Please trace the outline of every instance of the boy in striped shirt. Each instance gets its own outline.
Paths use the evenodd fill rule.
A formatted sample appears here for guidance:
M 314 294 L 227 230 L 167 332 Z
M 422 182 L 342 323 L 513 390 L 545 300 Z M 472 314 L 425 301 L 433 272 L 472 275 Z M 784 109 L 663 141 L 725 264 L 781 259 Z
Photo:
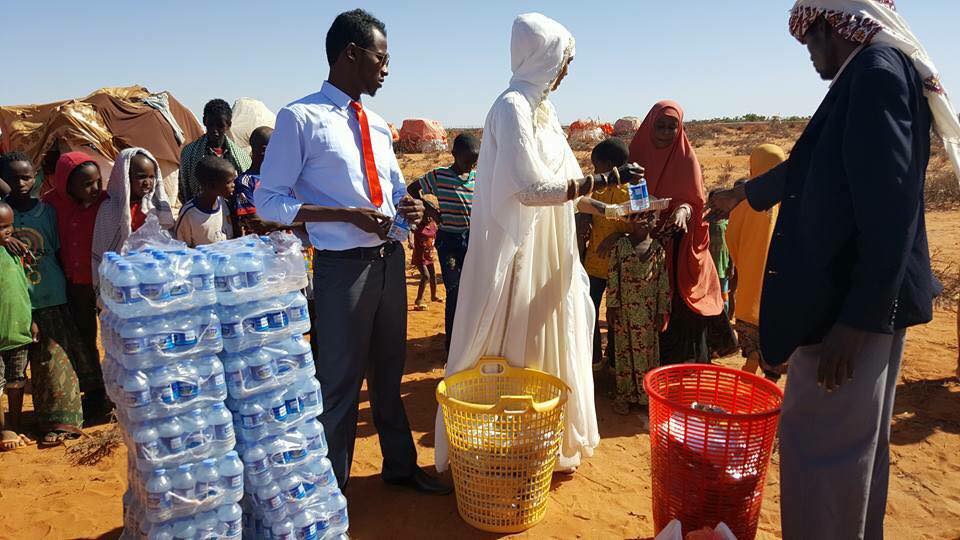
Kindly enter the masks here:
M 439 257 L 443 283 L 447 294 L 445 310 L 445 346 L 449 350 L 462 266 L 468 245 L 470 220 L 475 182 L 475 167 L 479 156 L 480 140 L 475 136 L 463 133 L 455 138 L 452 150 L 454 163 L 448 167 L 433 170 L 408 187 L 411 196 L 421 200 L 424 195 L 434 195 L 439 203 L 439 210 L 435 218 L 439 224 L 435 245 Z M 428 205 L 427 212 L 432 211 Z

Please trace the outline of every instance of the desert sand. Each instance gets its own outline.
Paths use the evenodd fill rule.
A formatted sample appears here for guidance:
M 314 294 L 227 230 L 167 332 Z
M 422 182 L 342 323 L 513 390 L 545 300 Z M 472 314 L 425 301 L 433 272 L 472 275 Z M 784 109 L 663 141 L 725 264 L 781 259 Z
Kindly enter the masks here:
M 960 387 L 955 376 L 957 356 L 955 297 L 941 303 L 931 324 L 909 331 L 892 430 L 891 480 L 886 525 L 888 539 L 960 539 Z M 95 465 L 75 465 L 66 447 L 39 450 L 34 446 L 0 454 L 0 539 L 117 538 L 122 528 L 121 497 L 125 489 L 126 449 L 121 447 Z M 651 513 L 649 442 L 643 415 L 619 416 L 611 410 L 609 376 L 598 377 L 597 402 L 602 444 L 573 477 L 555 477 L 546 520 L 516 538 L 651 538 L 654 534 Z M 429 497 L 389 488 L 379 480 L 380 451 L 364 391 L 352 481 L 347 489 L 352 538 L 496 538 L 471 528 L 459 518 L 454 497 Z M 426 312 L 410 312 L 407 364 L 403 387 L 405 403 L 419 451 L 420 464 L 432 471 L 435 388 L 443 373 L 443 305 L 432 303 Z M 747 156 L 752 145 L 772 139 L 790 148 L 800 126 L 706 126 L 691 132 L 709 185 L 728 184 L 747 173 Z M 960 253 L 960 211 L 941 207 L 928 213 L 928 229 L 936 267 L 944 274 L 956 276 Z M 778 456 L 774 454 L 767 479 L 758 538 L 780 538 Z M 408 180 L 448 161 L 448 155 L 400 155 L 400 161 Z M 412 306 L 417 280 L 416 271 L 408 272 L 408 295 Z M 585 168 L 589 168 L 588 152 L 577 151 Z M 725 365 L 739 366 L 737 357 L 721 360 Z M 85 430 L 91 436 L 108 428 L 100 426 Z M 27 411 L 33 407 L 27 395 Z

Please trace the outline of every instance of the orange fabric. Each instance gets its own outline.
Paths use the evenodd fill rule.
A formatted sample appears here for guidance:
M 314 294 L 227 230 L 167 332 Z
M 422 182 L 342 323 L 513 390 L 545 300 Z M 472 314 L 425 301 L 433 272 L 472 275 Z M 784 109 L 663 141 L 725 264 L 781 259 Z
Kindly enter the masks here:
M 352 101 L 351 106 L 356 112 L 361 131 L 362 145 L 362 150 L 371 200 L 374 206 L 378 209 L 383 203 L 383 197 L 378 174 L 375 162 L 368 122 L 367 118 L 363 109 L 362 104 L 356 101 Z
M 678 246 L 679 252 L 674 255 L 674 242 L 668 242 L 668 265 L 672 288 L 679 293 L 691 310 L 703 316 L 718 316 L 723 310 L 723 300 L 717 271 L 709 251 L 709 225 L 701 218 L 706 201 L 701 169 L 692 146 L 686 136 L 683 124 L 683 109 L 676 102 L 665 100 L 659 102 L 650 110 L 630 144 L 630 160 L 644 166 L 650 194 L 658 198 L 672 198 L 670 208 L 664 215 L 669 216 L 680 204 L 688 204 L 692 209 L 687 232 L 682 236 Z M 670 146 L 660 149 L 654 147 L 653 138 L 655 121 L 662 115 L 678 118 L 679 126 L 676 138 Z

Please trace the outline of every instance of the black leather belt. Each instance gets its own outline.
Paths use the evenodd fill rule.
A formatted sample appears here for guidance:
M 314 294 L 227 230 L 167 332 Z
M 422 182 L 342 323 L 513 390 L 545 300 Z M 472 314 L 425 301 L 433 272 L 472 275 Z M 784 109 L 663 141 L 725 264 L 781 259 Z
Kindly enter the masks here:
M 338 251 L 332 250 L 321 250 L 316 252 L 317 257 L 337 258 L 341 259 L 364 260 L 379 260 L 393 253 L 400 245 L 398 242 L 391 241 L 374 247 L 360 247 L 347 250 Z

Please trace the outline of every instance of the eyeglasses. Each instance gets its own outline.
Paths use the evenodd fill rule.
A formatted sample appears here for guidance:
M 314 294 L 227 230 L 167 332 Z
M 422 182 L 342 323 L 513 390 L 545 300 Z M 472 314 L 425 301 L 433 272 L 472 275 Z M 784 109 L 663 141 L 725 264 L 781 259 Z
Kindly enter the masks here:
M 378 59 L 378 67 L 381 68 L 389 66 L 390 58 L 389 53 L 379 53 L 379 52 L 361 47 L 358 45 L 354 44 L 356 48 L 372 54 Z

